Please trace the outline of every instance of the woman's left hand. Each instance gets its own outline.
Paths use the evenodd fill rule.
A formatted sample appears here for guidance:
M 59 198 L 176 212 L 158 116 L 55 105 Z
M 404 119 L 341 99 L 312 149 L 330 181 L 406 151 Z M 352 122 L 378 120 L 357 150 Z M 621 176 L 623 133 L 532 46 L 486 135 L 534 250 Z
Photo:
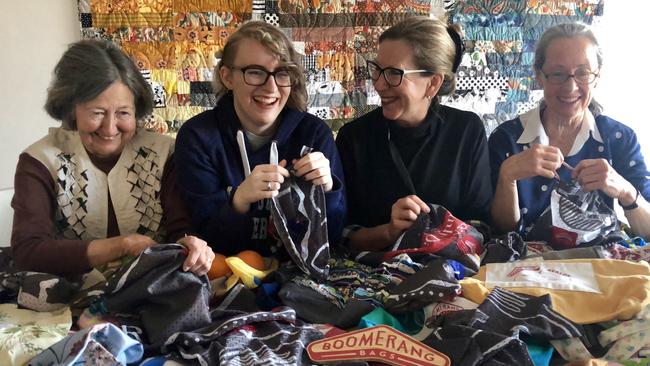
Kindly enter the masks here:
M 177 240 L 177 243 L 181 244 L 188 249 L 187 257 L 183 264 L 183 271 L 189 271 L 199 276 L 205 275 L 209 270 L 211 268 L 212 262 L 215 256 L 212 250 L 203 239 L 193 236 L 186 236 Z
M 633 202 L 636 196 L 636 190 L 634 186 L 617 173 L 615 169 L 604 159 L 584 159 L 575 168 L 572 173 L 572 177 L 578 180 L 583 190 L 588 191 L 601 190 L 610 197 L 617 199 L 624 205 Z
M 297 160 L 293 159 L 293 168 L 297 176 L 303 176 L 306 180 L 311 182 L 315 185 L 322 185 L 325 192 L 329 192 L 333 186 L 333 180 L 331 175 L 330 162 L 321 152 L 312 152 Z

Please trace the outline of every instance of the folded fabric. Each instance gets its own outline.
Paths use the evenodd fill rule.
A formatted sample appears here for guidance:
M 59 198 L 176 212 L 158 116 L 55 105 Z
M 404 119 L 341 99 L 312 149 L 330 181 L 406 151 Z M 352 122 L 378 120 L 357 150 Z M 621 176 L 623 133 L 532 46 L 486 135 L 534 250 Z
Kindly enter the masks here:
M 231 291 L 211 313 L 213 320 L 210 325 L 194 331 L 177 333 L 164 344 L 163 353 L 172 353 L 173 357 L 189 365 L 312 365 L 304 349 L 308 344 L 323 337 L 320 331 L 296 318 L 295 310 L 282 306 L 270 312 L 254 311 L 254 295 L 241 284 L 237 284 Z
M 384 306 L 389 310 L 395 312 L 402 312 L 420 309 L 433 302 L 452 299 L 461 294 L 461 288 L 455 277 L 454 269 L 448 260 L 437 258 L 430 262 L 423 268 L 412 275 L 405 278 L 401 283 L 387 286 L 385 290 L 387 294 L 384 301 Z
M 481 264 L 511 262 L 526 257 L 527 253 L 527 248 L 526 244 L 520 236 L 515 232 L 509 232 L 503 239 L 494 239 L 486 244 L 486 251 L 482 259 Z
M 447 355 L 451 360 L 453 365 L 505 365 L 534 366 L 524 343 L 520 339 L 493 332 L 479 330 L 470 327 L 458 325 L 446 325 L 437 329 L 421 342 Z
M 73 295 L 80 287 L 80 283 L 73 283 L 64 278 L 51 274 L 35 272 L 23 272 L 20 284 L 20 289 L 17 298 L 18 304 L 26 308 L 37 311 L 52 311 L 66 307 L 68 302 L 72 299 Z
M 486 330 L 502 334 L 519 336 L 519 332 L 536 340 L 564 339 L 568 338 L 579 337 L 583 335 L 581 327 L 560 315 L 552 309 L 550 295 L 536 297 L 516 293 L 496 287 L 490 294 L 483 303 L 478 306 L 472 318 L 467 325 L 477 329 Z
M 66 337 L 72 324 L 72 317 L 69 307 L 50 312 L 40 312 L 24 309 L 18 309 L 16 304 L 0 304 L 0 366 L 24 365 L 35 356 L 57 342 Z
M 130 364 L 141 360 L 143 355 L 143 348 L 142 344 L 131 338 L 114 325 L 110 323 L 103 323 L 79 331 L 70 335 L 51 346 L 45 351 L 33 358 L 29 364 L 31 366 L 41 366 L 58 365 L 65 366 Z
M 520 287 L 541 287 L 555 289 L 601 293 L 600 289 L 593 270 L 591 263 L 563 263 L 555 261 L 546 261 L 539 259 L 532 259 L 528 260 L 506 263 L 492 263 L 486 265 L 486 286 L 491 288 L 496 286 L 503 287 L 513 288 Z
M 650 264 L 643 262 L 635 263 L 628 261 L 601 259 L 577 259 L 573 260 L 549 261 L 568 264 L 575 263 L 591 263 L 599 287 L 603 293 L 592 293 L 535 287 L 515 288 L 506 288 L 511 291 L 536 296 L 550 294 L 554 310 L 575 323 L 582 324 L 598 323 L 611 320 L 627 320 L 632 318 L 650 303 Z M 482 266 L 477 275 L 471 278 L 466 278 L 460 281 L 464 297 L 477 303 L 482 303 L 491 290 L 485 285 L 486 273 L 486 266 Z

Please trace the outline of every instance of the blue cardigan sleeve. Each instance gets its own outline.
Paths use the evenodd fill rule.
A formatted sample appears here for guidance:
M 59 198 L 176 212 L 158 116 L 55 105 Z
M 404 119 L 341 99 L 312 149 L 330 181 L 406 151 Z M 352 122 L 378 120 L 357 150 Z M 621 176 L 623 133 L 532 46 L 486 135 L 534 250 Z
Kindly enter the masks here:
M 650 200 L 650 175 L 635 132 L 627 126 L 618 122 L 613 129 L 607 133 L 611 140 L 612 160 L 610 163 L 615 170 L 635 187 L 646 200 Z
M 230 201 L 235 190 L 231 168 L 222 162 L 227 161 L 224 145 L 217 129 L 207 127 L 208 121 L 204 120 L 192 120 L 185 123 L 177 135 L 175 153 L 178 187 L 190 210 L 192 222 L 199 235 L 210 244 L 214 251 L 228 255 L 237 253 L 246 248 L 252 228 L 251 220 L 248 215 L 238 213 L 233 209 Z

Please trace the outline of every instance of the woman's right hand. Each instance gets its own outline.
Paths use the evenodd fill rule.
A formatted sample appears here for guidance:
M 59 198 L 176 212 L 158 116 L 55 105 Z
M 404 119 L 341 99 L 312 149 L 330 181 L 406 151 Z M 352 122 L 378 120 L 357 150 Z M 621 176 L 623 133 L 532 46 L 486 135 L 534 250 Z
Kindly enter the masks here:
M 548 178 L 553 178 L 556 174 L 556 170 L 560 168 L 564 159 L 563 155 L 559 148 L 554 146 L 538 144 L 532 144 L 530 148 L 507 158 L 503 163 L 500 170 L 500 180 L 506 182 L 513 183 L 519 180 L 537 176 L 542 176 Z
M 264 199 L 275 197 L 279 192 L 280 186 L 284 181 L 285 177 L 289 177 L 289 172 L 286 168 L 286 161 L 282 160 L 278 165 L 272 164 L 263 164 L 255 166 L 251 173 L 238 187 L 233 197 L 233 206 L 236 211 L 243 214 L 248 212 L 251 204 Z
M 147 236 L 139 234 L 131 234 L 104 239 L 98 239 L 90 241 L 87 251 L 90 264 L 94 267 L 100 266 L 118 259 L 124 256 L 137 256 L 146 249 L 156 244 L 154 240 Z
M 391 220 L 388 226 L 388 233 L 390 241 L 394 242 L 399 236 L 403 232 L 411 227 L 421 212 L 430 213 L 430 207 L 421 199 L 415 195 L 409 195 L 398 200 L 392 205 L 391 214 Z

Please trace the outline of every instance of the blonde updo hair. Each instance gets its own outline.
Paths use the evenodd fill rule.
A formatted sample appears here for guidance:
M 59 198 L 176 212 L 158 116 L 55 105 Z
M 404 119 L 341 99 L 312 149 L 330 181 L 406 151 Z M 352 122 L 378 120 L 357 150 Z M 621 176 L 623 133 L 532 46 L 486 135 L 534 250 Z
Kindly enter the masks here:
M 384 31 L 379 38 L 379 43 L 385 40 L 405 40 L 413 50 L 414 54 L 415 67 L 444 75 L 443 83 L 436 96 L 453 94 L 456 86 L 456 77 L 455 72 L 461 59 L 464 48 L 462 44 L 462 30 L 460 26 L 455 24 L 449 26 L 441 20 L 424 16 L 416 16 L 407 18 Z

